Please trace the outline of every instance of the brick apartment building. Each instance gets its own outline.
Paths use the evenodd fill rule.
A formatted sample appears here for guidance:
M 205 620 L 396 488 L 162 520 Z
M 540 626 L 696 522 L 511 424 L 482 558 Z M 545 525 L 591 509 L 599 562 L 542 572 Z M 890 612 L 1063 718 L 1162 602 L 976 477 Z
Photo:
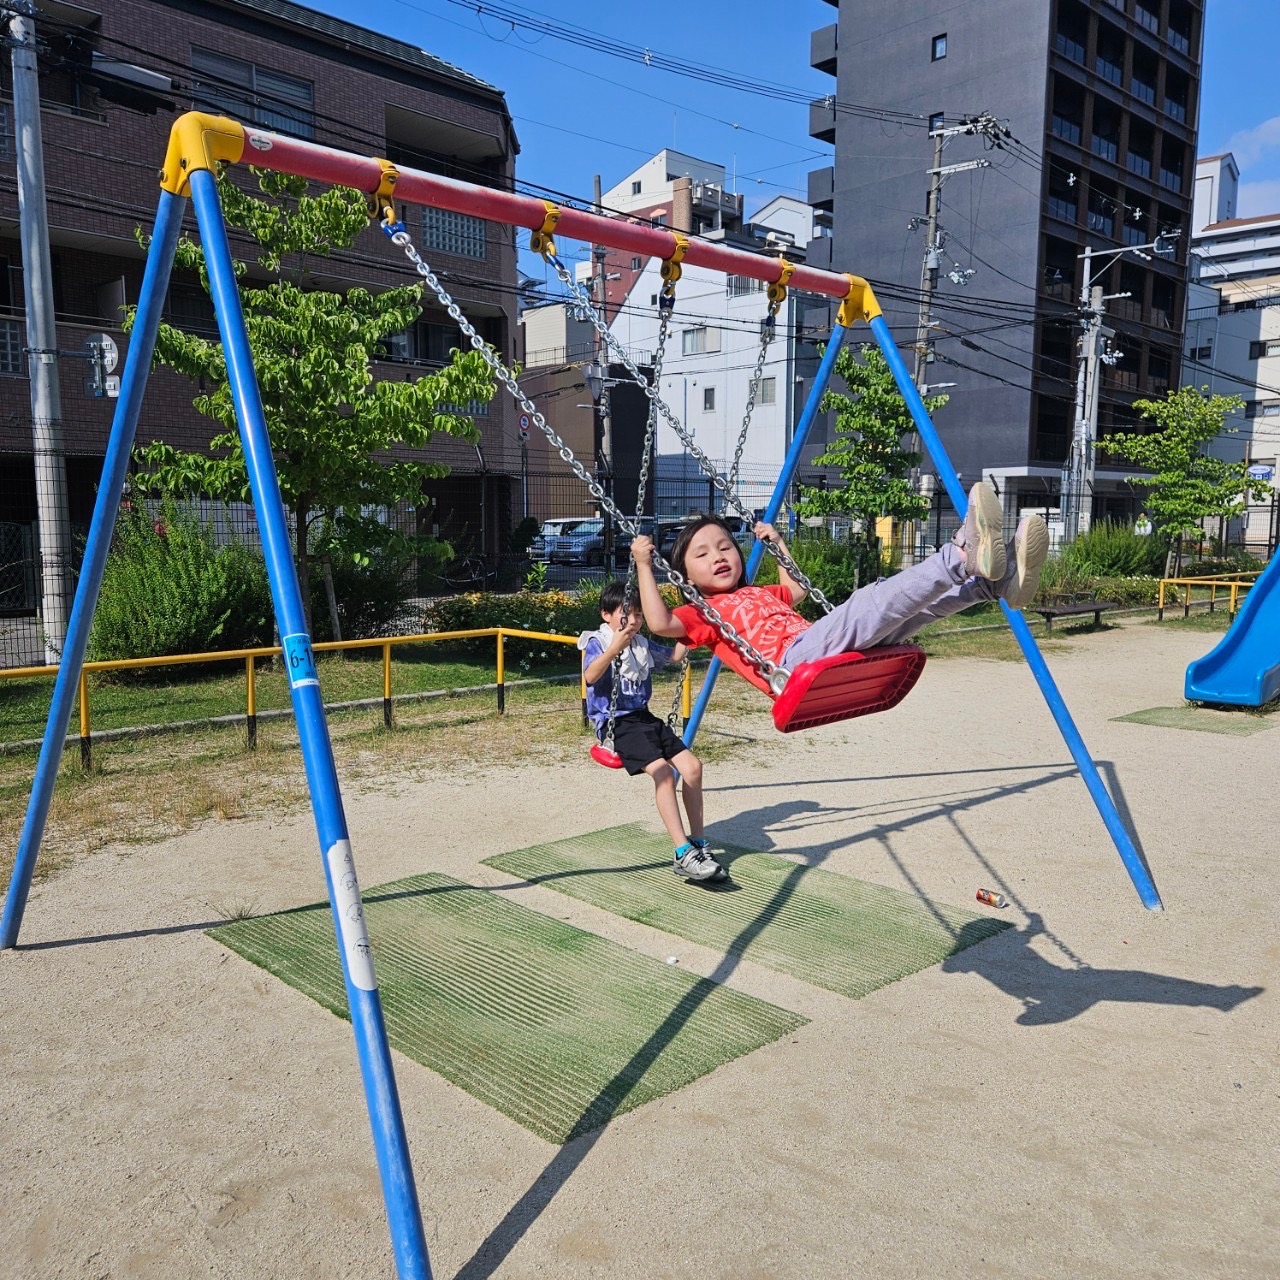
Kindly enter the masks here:
M 172 120 L 189 109 L 209 110 L 360 154 L 375 155 L 478 183 L 510 188 L 518 145 L 502 91 L 416 48 L 283 0 L 114 0 L 96 5 L 39 0 L 37 16 L 45 171 L 60 353 L 59 365 L 72 525 L 87 528 L 115 401 L 90 395 L 86 339 L 104 331 L 126 352 L 119 308 L 136 301 L 144 264 L 134 231 L 151 226 L 158 197 L 157 178 Z M 0 77 L 0 613 L 33 611 L 39 578 L 33 567 L 35 507 L 16 182 L 11 67 L 6 56 Z M 520 456 L 512 406 L 497 398 L 476 420 L 482 437 L 478 448 L 443 437 L 425 455 L 450 465 L 452 474 L 432 487 L 432 522 L 484 551 L 497 552 L 519 501 Z M 401 211 L 421 250 L 489 341 L 509 356 L 516 309 L 516 251 L 510 232 L 465 216 L 407 206 Z M 192 409 L 192 385 L 166 369 L 154 371 L 139 423 L 139 442 L 162 438 L 187 449 L 206 445 L 215 425 Z M 311 281 L 322 288 L 385 287 L 406 282 L 408 265 L 373 225 L 352 248 L 312 266 Z M 399 336 L 376 376 L 401 379 L 446 360 L 460 337 L 446 314 L 429 308 L 411 332 Z M 174 271 L 166 318 L 197 331 L 214 333 L 210 303 L 196 279 Z

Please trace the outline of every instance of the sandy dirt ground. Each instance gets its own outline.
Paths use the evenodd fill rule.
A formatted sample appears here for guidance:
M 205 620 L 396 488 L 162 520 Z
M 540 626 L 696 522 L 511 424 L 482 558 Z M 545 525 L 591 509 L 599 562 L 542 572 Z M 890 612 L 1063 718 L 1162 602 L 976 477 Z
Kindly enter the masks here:
M 808 1277 L 1280 1277 L 1279 936 L 1274 802 L 1280 725 L 1246 738 L 1111 722 L 1120 713 L 1179 702 L 1183 669 L 1214 637 L 1136 625 L 1087 637 L 1052 662 L 1086 740 L 1136 827 L 1168 909 L 1156 915 L 1142 909 L 1025 666 L 972 660 L 935 661 L 899 711 L 790 738 L 773 735 L 763 714 L 737 725 L 759 742 L 708 772 L 711 834 L 948 903 L 971 904 L 978 885 L 1004 889 L 1015 930 L 855 1002 L 532 886 L 514 900 L 807 1015 L 808 1026 L 564 1148 L 551 1146 L 412 1061 L 395 1061 L 436 1277 L 685 1277 L 714 1280 Z M 32 892 L 20 949 L 0 954 L 0 1275 L 5 1278 L 390 1277 L 394 1270 L 349 1026 L 203 934 L 227 914 L 292 907 L 324 893 L 311 817 L 265 817 L 207 826 L 167 843 L 113 848 L 79 861 Z M 647 786 L 574 759 L 565 764 L 451 772 L 347 795 L 348 818 L 364 886 L 434 868 L 484 885 L 510 882 L 480 861 L 500 851 L 636 819 L 658 828 Z

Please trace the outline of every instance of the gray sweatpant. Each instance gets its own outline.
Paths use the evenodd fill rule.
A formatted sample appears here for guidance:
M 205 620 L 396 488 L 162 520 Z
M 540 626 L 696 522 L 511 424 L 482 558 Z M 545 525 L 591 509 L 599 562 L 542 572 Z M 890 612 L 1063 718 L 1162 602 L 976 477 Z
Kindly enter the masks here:
M 846 652 L 903 642 L 932 620 L 945 617 L 982 602 L 1000 598 L 1000 583 L 977 577 L 966 577 L 964 549 L 950 542 L 929 558 L 893 576 L 857 589 L 848 599 L 801 634 L 786 651 L 780 665 L 789 670 L 802 663 Z

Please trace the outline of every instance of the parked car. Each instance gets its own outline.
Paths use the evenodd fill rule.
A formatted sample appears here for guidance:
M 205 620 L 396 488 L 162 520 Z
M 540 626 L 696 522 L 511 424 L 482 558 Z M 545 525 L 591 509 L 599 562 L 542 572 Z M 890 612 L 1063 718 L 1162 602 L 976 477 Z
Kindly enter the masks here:
M 550 541 L 550 563 L 555 564 L 597 566 L 604 564 L 604 521 L 599 518 L 587 518 L 579 521 Z
M 668 561 L 677 536 L 688 520 L 681 520 L 670 523 L 665 522 L 660 525 L 657 546 L 660 554 Z M 749 551 L 752 539 L 751 526 L 740 517 L 729 515 L 721 515 L 733 533 L 740 546 Z
M 530 543 L 528 554 L 532 560 L 546 562 L 551 559 L 551 552 L 559 537 L 567 533 L 576 526 L 584 522 L 585 517 L 577 516 L 565 518 L 553 518 L 544 521 L 539 532 Z

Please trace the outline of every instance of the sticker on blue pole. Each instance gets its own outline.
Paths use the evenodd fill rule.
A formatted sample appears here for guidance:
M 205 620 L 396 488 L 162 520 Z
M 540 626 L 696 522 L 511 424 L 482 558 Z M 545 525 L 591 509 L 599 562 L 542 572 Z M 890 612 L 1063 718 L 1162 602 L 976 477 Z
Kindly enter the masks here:
M 296 633 L 282 638 L 282 647 L 286 661 L 290 688 L 296 688 L 319 685 L 310 638 L 307 633 Z

